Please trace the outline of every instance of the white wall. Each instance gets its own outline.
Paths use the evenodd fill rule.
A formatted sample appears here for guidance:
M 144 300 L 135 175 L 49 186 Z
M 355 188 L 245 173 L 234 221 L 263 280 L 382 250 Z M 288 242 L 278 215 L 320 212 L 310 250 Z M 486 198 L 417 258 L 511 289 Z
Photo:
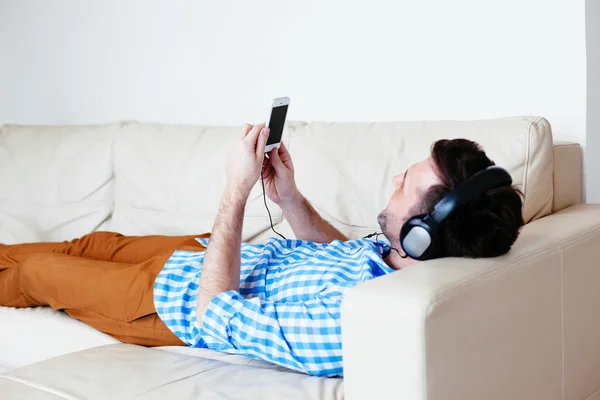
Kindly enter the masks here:
M 587 202 L 600 203 L 600 1 L 596 0 L 587 0 L 586 4 L 587 56 L 587 126 L 585 162 Z
M 290 118 L 305 120 L 376 120 L 465 119 L 531 114 L 546 116 L 553 125 L 556 137 L 585 143 L 585 0 L 514 0 L 492 1 L 470 0 L 297 0 L 252 0 L 156 1 L 0 0 L 0 122 L 64 124 L 69 123 L 91 123 L 127 119 L 180 123 L 231 124 L 265 119 L 270 97 L 288 94 L 292 99 Z

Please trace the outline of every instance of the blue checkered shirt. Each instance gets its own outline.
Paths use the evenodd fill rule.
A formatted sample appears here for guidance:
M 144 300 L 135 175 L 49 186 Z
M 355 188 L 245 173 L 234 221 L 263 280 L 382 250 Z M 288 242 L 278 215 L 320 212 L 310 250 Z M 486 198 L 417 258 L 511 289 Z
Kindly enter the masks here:
M 346 291 L 358 284 L 393 271 L 382 259 L 386 245 L 367 239 L 322 244 L 305 241 L 270 238 L 265 244 L 241 244 L 241 275 L 239 291 L 232 290 L 221 293 L 211 300 L 200 326 L 196 313 L 196 302 L 203 261 L 205 253 L 179 250 L 174 252 L 156 279 L 154 287 L 154 302 L 158 315 L 170 330 L 187 345 L 249 356 L 317 376 L 343 376 L 342 347 L 340 312 L 342 300 Z M 208 245 L 208 239 L 197 239 L 204 246 Z

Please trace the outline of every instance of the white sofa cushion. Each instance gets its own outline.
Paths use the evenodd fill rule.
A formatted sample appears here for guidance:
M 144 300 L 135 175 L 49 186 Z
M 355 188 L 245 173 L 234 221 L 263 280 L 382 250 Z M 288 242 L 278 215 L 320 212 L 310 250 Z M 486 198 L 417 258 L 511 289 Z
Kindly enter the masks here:
M 151 349 L 125 344 L 115 344 L 82 351 L 59 357 L 0 374 L 0 392 L 7 398 L 48 399 L 81 398 L 108 399 L 241 399 L 246 400 L 257 399 L 340 400 L 344 398 L 342 379 L 320 378 L 294 372 L 243 357 L 224 355 L 211 351 L 191 352 L 187 356 L 175 348 Z
M 114 159 L 116 178 L 114 214 L 108 229 L 131 235 L 158 234 L 192 234 L 209 232 L 212 228 L 226 180 L 225 166 L 232 146 L 241 134 L 241 127 L 213 127 L 132 123 L 126 123 L 116 139 Z M 269 219 L 263 204 L 262 189 L 259 182 L 251 193 L 245 213 L 243 237 L 246 241 L 256 240 L 270 228 Z M 281 212 L 274 204 L 269 203 L 275 221 L 281 220 Z
M 13 369 L 61 355 L 93 347 L 109 344 L 119 343 L 117 340 L 81 322 L 70 317 L 66 313 L 54 311 L 48 307 L 40 307 L 21 309 L 0 307 L 0 368 Z
M 114 130 L 118 124 L 109 125 L 61 127 L 4 125 L 0 131 L 0 243 L 15 243 L 41 241 L 59 241 L 73 238 L 100 228 L 109 217 L 112 209 L 112 145 Z
M 393 191 L 392 176 L 404 171 L 412 164 L 430 156 L 430 145 L 436 140 L 448 138 L 465 138 L 479 142 L 492 160 L 509 171 L 514 183 L 525 193 L 524 216 L 526 223 L 551 213 L 553 194 L 553 150 L 551 129 L 547 120 L 537 117 L 513 117 L 493 120 L 471 121 L 395 122 L 359 123 L 300 123 L 290 124 L 290 140 L 289 145 L 294 161 L 296 173 L 296 181 L 300 189 L 322 215 L 350 237 L 357 237 L 378 230 L 376 219 L 378 213 L 385 208 Z M 283 225 L 284 232 L 291 236 L 290 225 L 286 221 Z
M 239 127 L 181 126 L 128 122 L 109 125 L 58 127 L 3 125 L 0 135 L 0 242 L 10 243 L 69 239 L 100 228 L 130 234 L 194 234 L 211 230 L 225 182 L 225 166 L 231 146 L 240 133 Z M 553 199 L 553 163 L 551 127 L 545 119 L 537 117 L 515 117 L 495 120 L 369 123 L 289 123 L 285 136 L 296 164 L 296 179 L 301 190 L 323 216 L 353 238 L 377 229 L 376 216 L 385 206 L 393 190 L 391 178 L 412 164 L 428 156 L 431 142 L 443 138 L 465 137 L 479 142 L 494 161 L 509 170 L 516 184 L 525 193 L 524 216 L 527 223 L 550 213 Z M 248 241 L 258 241 L 271 234 L 259 182 L 252 192 L 246 211 L 243 238 Z M 269 202 L 275 223 L 288 235 L 292 233 L 277 207 Z M 106 225 L 114 202 L 114 215 Z
M 429 156 L 431 144 L 438 139 L 461 137 L 477 141 L 497 164 L 509 169 L 516 185 L 525 193 L 524 216 L 527 223 L 550 213 L 553 199 L 553 155 L 551 127 L 545 119 L 537 117 L 511 117 L 497 120 L 369 123 L 314 123 L 292 122 L 287 125 L 284 141 L 288 143 L 296 168 L 296 180 L 301 190 L 323 216 L 351 237 L 358 237 L 377 229 L 376 216 L 386 206 L 393 189 L 391 178 L 412 164 Z M 128 234 L 189 234 L 206 232 L 211 230 L 225 183 L 225 167 L 230 149 L 240 134 L 240 128 L 131 123 L 125 123 L 115 142 L 115 211 L 108 229 Z M 254 188 L 246 209 L 243 236 L 245 241 L 258 241 L 271 234 L 259 182 Z M 293 237 L 290 227 L 283 219 L 279 208 L 269 202 L 275 224 L 288 236 Z

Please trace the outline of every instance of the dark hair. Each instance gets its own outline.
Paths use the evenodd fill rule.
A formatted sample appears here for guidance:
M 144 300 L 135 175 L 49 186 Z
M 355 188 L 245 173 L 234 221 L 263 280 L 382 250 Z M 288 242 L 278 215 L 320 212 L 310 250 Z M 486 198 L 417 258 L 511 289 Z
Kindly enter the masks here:
M 493 257 L 505 254 L 509 251 L 518 236 L 520 228 L 524 225 L 522 214 L 522 193 L 512 186 L 504 186 L 490 190 L 467 203 L 442 222 L 440 228 L 441 249 L 439 257 L 467 257 L 472 258 Z M 415 214 L 430 213 L 436 204 L 457 185 L 476 173 L 494 164 L 477 143 L 466 139 L 455 139 L 451 140 L 439 140 L 432 145 L 431 154 L 437 173 L 442 183 L 431 187 L 423 195 L 422 203 L 417 207 Z

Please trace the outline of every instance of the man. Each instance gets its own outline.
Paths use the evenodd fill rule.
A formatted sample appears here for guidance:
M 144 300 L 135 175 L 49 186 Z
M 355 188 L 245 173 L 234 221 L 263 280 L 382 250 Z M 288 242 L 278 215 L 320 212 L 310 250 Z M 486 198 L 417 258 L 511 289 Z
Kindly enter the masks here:
M 247 355 L 318 376 L 343 376 L 340 309 L 344 293 L 357 284 L 409 266 L 417 262 L 403 255 L 398 234 L 405 220 L 416 214 L 431 212 L 434 206 L 461 181 L 494 164 L 476 144 L 464 139 L 438 141 L 433 145 L 430 158 L 414 165 L 393 179 L 396 190 L 378 220 L 388 243 L 368 239 L 350 240 L 320 217 L 295 186 L 292 158 L 284 145 L 263 157 L 269 131 L 262 125 L 245 127 L 227 165 L 227 183 L 211 235 L 131 237 L 107 232 L 97 232 L 69 242 L 0 246 L 0 305 L 18 307 L 51 306 L 124 342 L 150 346 L 182 344 Z M 521 195 L 509 185 L 491 190 L 468 203 L 443 222 L 441 227 L 442 247 L 440 256 L 491 257 L 504 254 L 511 248 L 523 223 Z M 242 222 L 249 193 L 262 174 L 267 196 L 281 207 L 298 240 L 269 239 L 265 244 L 253 245 L 241 243 Z

